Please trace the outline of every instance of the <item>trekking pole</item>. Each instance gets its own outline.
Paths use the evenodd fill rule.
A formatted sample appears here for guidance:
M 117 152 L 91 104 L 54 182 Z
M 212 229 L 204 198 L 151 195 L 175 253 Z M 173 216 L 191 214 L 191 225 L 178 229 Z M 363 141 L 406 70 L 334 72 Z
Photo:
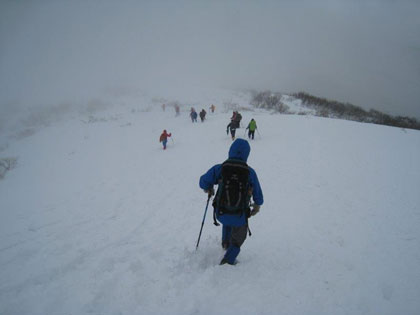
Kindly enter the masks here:
M 174 143 L 173 137 L 172 136 L 171 138 L 173 145 Z
M 204 224 L 207 211 L 210 199 L 211 199 L 211 194 L 209 194 L 205 210 L 202 223 L 201 226 L 201 227 L 198 239 L 196 246 L 196 251 L 198 248 L 202 232 L 203 226 Z
M 261 136 L 258 130 L 258 128 L 256 129 L 259 136 L 261 139 Z

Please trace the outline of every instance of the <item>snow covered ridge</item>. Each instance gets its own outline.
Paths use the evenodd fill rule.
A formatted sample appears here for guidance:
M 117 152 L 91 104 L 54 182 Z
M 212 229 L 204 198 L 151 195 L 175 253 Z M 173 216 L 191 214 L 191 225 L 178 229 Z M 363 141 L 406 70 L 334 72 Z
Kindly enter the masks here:
M 309 114 L 320 117 L 335 118 L 361 122 L 377 124 L 403 128 L 420 130 L 420 122 L 414 118 L 402 116 L 395 117 L 373 109 L 367 111 L 358 106 L 352 104 L 335 101 L 317 97 L 304 92 L 301 92 L 290 95 L 286 95 L 279 93 L 274 93 L 270 91 L 253 92 L 251 103 L 258 108 L 273 109 L 281 113 L 288 114 L 299 114 L 304 115 Z

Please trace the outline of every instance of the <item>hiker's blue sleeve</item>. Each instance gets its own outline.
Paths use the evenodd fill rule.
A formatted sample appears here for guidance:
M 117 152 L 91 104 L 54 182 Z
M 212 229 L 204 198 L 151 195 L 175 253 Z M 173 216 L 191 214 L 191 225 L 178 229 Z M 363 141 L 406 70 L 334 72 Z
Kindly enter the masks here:
M 251 167 L 250 169 L 250 181 L 252 188 L 252 196 L 255 204 L 260 205 L 262 205 L 264 201 L 263 196 L 262 190 L 256 173 Z
M 220 177 L 221 171 L 221 164 L 217 164 L 208 170 L 205 174 L 200 177 L 199 184 L 200 188 L 205 190 L 209 189 L 213 187 L 213 185 L 218 184 L 218 181 Z

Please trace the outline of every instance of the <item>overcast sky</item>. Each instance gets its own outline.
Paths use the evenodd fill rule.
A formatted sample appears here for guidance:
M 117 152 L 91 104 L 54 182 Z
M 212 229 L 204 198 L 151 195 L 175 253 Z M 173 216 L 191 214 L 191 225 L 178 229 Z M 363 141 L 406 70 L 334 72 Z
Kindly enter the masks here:
M 36 103 L 74 100 L 97 93 L 104 87 L 123 86 L 146 88 L 158 86 L 162 88 L 175 86 L 187 90 L 196 86 L 266 89 L 283 92 L 305 91 L 320 96 L 400 115 L 420 117 L 420 103 L 418 99 L 420 88 L 420 0 L 373 0 L 263 1 L 175 1 L 104 1 L 100 0 L 66 1 L 54 0 L 22 1 L 0 0 L 0 107 L 15 101 Z

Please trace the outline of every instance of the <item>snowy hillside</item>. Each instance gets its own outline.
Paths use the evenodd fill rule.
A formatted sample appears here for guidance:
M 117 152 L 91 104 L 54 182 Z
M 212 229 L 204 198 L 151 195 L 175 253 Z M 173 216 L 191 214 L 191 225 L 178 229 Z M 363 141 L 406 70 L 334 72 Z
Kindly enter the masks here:
M 244 95 L 220 90 L 218 95 L 210 92 L 182 98 L 168 97 L 162 101 L 179 100 L 182 113 L 178 118 L 169 104 L 163 113 L 160 101 L 146 95 L 108 100 L 110 104 L 103 111 L 68 112 L 56 120 L 18 132 L 17 127 L 0 135 L 0 158 L 17 158 L 17 164 L 0 181 L 0 314 L 295 314 L 420 314 L 420 268 L 420 132 L 395 128 L 307 116 L 273 114 L 262 111 L 252 111 Z M 195 248 L 207 198 L 198 186 L 199 177 L 212 166 L 226 159 L 231 140 L 226 134 L 226 127 L 234 107 L 241 109 L 244 125 L 253 117 L 257 122 L 259 132 L 251 143 L 251 153 L 248 162 L 257 172 L 264 194 L 265 202 L 259 214 L 249 221 L 253 235 L 245 241 L 236 266 L 218 265 L 223 253 L 221 246 L 221 229 L 212 225 L 211 209 L 207 214 L 199 249 Z M 208 109 L 213 102 L 217 107 L 204 123 L 191 123 L 188 114 L 189 106 Z M 164 128 L 174 135 L 165 152 L 157 139 Z M 243 138 L 245 130 L 240 128 L 236 134 Z

